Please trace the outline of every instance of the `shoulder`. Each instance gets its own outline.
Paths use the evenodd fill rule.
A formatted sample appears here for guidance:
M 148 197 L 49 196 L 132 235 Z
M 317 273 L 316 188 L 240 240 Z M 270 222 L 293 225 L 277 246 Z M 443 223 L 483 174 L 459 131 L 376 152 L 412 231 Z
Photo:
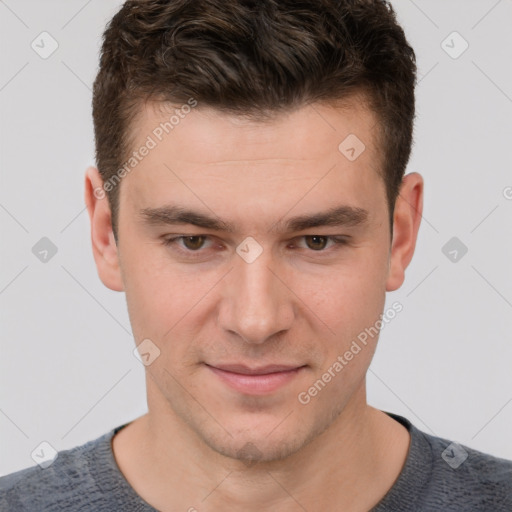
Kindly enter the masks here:
M 446 512 L 512 512 L 512 461 L 490 455 L 450 440 L 426 433 L 413 426 L 408 420 L 395 414 L 386 413 L 407 427 L 411 437 L 409 450 L 404 466 L 394 485 L 373 511 L 378 512 L 417 512 L 439 510 Z
M 473 510 L 512 511 L 512 461 L 490 455 L 461 444 L 442 438 L 422 433 L 432 450 L 432 475 L 430 487 L 439 489 L 452 500 L 464 504 L 470 499 Z
M 110 442 L 117 428 L 105 434 L 76 448 L 59 452 L 55 460 L 47 467 L 33 466 L 0 478 L 0 510 L 26 511 L 39 510 L 84 510 L 90 500 L 100 496 L 105 492 L 98 478 L 98 470 L 102 472 L 111 451 Z

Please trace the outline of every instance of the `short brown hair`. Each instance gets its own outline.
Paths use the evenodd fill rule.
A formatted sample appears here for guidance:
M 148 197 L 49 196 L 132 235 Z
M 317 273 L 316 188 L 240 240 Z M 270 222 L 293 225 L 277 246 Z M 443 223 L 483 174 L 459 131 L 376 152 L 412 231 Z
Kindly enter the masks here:
M 312 102 L 334 102 L 361 92 L 378 119 L 382 157 L 382 167 L 391 221 L 395 202 L 411 151 L 415 108 L 414 88 L 416 81 L 415 56 L 389 2 L 382 0 L 128 0 L 109 22 L 104 34 L 99 69 L 93 88 L 93 115 L 96 149 L 96 162 L 104 182 L 114 176 L 133 149 L 130 134 L 134 120 L 144 102 L 151 100 L 185 103 L 192 98 L 200 104 L 228 113 L 260 119 Z M 119 187 L 114 186 L 107 194 L 112 211 L 112 223 L 115 236 L 118 215 Z

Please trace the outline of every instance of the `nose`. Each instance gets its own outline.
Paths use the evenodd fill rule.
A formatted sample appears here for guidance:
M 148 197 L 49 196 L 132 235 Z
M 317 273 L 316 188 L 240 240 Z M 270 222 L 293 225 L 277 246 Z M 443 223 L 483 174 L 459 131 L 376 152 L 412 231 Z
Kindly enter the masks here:
M 278 334 L 290 329 L 294 319 L 293 295 L 283 282 L 283 278 L 276 263 L 272 261 L 270 251 L 264 251 L 253 263 L 248 263 L 238 256 L 233 271 L 229 273 L 225 285 L 222 302 L 219 312 L 219 322 L 221 328 L 237 335 L 241 339 L 250 344 L 261 344 Z

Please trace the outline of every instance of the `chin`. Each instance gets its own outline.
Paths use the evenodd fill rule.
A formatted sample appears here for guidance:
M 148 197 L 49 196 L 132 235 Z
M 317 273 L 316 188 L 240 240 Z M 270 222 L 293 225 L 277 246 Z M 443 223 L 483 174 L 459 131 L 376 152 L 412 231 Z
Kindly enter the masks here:
M 237 440 L 229 439 L 229 442 L 223 442 L 219 440 L 210 439 L 205 441 L 212 450 L 223 456 L 243 463 L 248 466 L 252 466 L 258 463 L 269 463 L 284 460 L 297 452 L 304 446 L 304 442 L 300 439 L 287 440 L 283 439 L 276 440 L 260 439 L 254 439 L 254 436 L 245 436 L 245 438 L 241 437 Z
M 268 422 L 257 427 L 245 421 L 243 427 L 236 429 L 232 427 L 225 430 L 205 432 L 197 432 L 205 444 L 216 453 L 233 460 L 242 462 L 249 467 L 259 463 L 268 463 L 281 461 L 295 454 L 305 447 L 328 427 L 324 422 L 313 424 L 306 424 L 303 417 L 297 422 L 298 417 L 293 414 L 289 417 L 295 416 L 295 422 L 288 422 L 286 416 L 276 421 L 274 417 L 272 423 Z

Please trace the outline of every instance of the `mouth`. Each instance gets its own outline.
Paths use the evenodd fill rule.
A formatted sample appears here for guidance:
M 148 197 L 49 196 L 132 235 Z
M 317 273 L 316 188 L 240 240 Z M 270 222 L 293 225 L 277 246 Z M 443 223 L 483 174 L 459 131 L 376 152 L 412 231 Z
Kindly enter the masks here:
M 268 365 L 254 368 L 239 364 L 225 364 L 213 366 L 205 364 L 208 370 L 212 372 L 222 383 L 235 390 L 243 394 L 252 395 L 266 395 L 276 391 L 292 381 L 301 373 L 305 370 L 306 365 L 299 366 L 295 365 Z

